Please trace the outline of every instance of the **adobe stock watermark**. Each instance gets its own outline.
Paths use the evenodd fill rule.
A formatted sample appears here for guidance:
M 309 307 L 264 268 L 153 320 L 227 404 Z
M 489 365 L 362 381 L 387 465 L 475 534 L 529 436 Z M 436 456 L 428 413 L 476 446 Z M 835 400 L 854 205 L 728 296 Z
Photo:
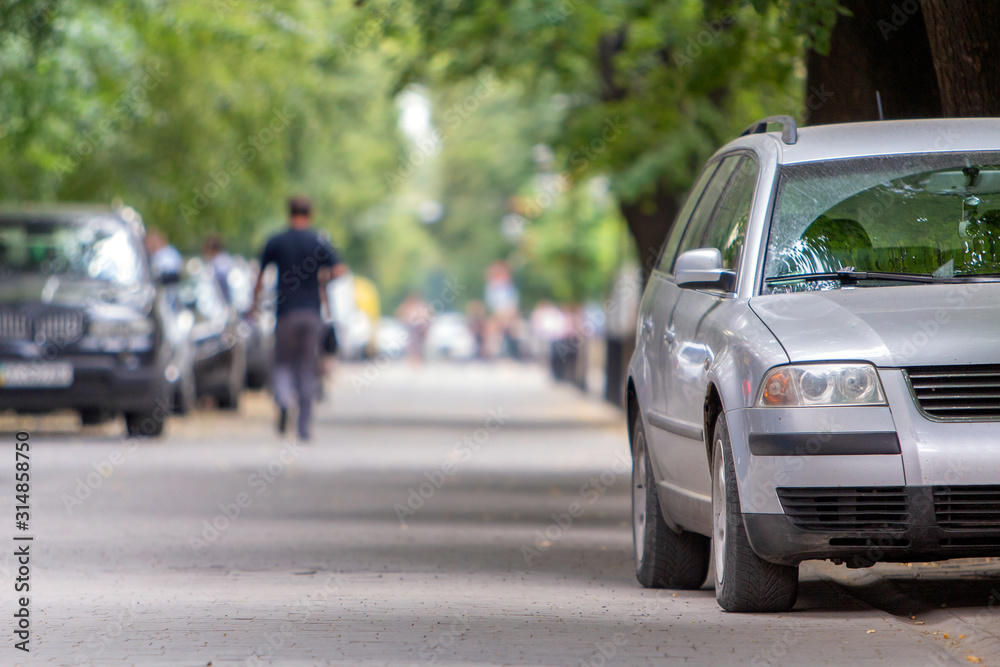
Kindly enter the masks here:
M 76 664 L 80 666 L 93 664 L 95 660 L 103 657 L 109 659 L 105 654 L 111 646 L 121 642 L 123 638 L 132 635 L 131 628 L 139 617 L 129 605 L 123 605 L 121 609 L 111 618 L 99 624 L 98 628 L 82 647 L 78 646 L 77 651 L 82 648 L 83 652 L 79 656 Z
M 338 45 L 343 55 L 354 58 L 382 37 L 402 4 L 399 0 L 394 0 L 386 7 L 369 7 L 365 9 L 367 15 L 358 28 L 354 31 L 351 39 L 343 41 Z
M 232 502 L 218 504 L 219 512 L 210 520 L 204 520 L 201 531 L 189 537 L 188 545 L 195 554 L 207 548 L 237 521 L 241 514 L 253 504 L 254 496 L 244 491 L 237 494 Z M 247 477 L 246 484 L 257 495 L 263 494 L 271 484 L 283 474 L 302 454 L 302 448 L 291 441 L 286 441 L 280 453 L 272 460 Z
M 43 0 L 43 2 L 38 2 L 31 8 L 29 17 L 23 17 L 16 29 L 24 31 L 29 38 L 34 38 L 47 26 L 48 26 L 56 15 L 59 7 L 59 2 L 56 0 Z
M 899 3 L 894 3 L 888 16 L 878 21 L 877 26 L 882 35 L 884 40 L 888 42 L 894 33 L 903 28 L 910 19 L 920 11 L 920 4 L 919 0 L 904 0 Z
M 279 650 L 292 644 L 294 637 L 303 630 L 300 624 L 312 621 L 316 612 L 326 610 L 328 600 L 343 588 L 343 579 L 340 572 L 334 572 L 327 576 L 322 586 L 314 592 L 304 596 L 291 606 L 291 613 L 302 614 L 294 621 L 285 621 L 278 630 L 267 632 L 261 636 L 261 643 L 255 647 L 247 649 L 248 658 L 242 663 L 250 667 L 257 667 L 267 664 L 273 664 L 273 658 Z
M 729 27 L 735 24 L 737 17 L 734 10 L 727 9 L 716 19 L 702 21 L 701 28 L 697 33 L 689 36 L 684 44 L 673 50 L 672 57 L 674 65 L 680 70 L 684 70 L 692 66 L 696 60 L 702 56 L 705 50 L 718 40 L 726 31 Z M 747 0 L 740 3 L 740 9 L 748 4 Z
M 428 644 L 418 649 L 418 656 L 424 664 L 437 662 L 443 653 L 456 645 L 471 629 L 468 625 L 455 617 L 443 632 L 436 633 L 427 638 Z M 411 663 L 411 667 L 416 667 L 417 663 Z
M 580 662 L 580 667 L 605 667 L 610 664 L 615 664 L 615 659 L 619 657 L 619 653 L 623 647 L 628 644 L 628 640 L 625 634 L 621 632 L 615 632 L 609 640 L 594 643 L 594 653 L 588 658 Z
M 532 561 L 546 552 L 570 530 L 576 521 L 584 515 L 587 509 L 600 499 L 623 477 L 631 479 L 632 462 L 629 456 L 621 452 L 617 452 L 610 466 L 597 475 L 592 477 L 580 487 L 577 500 L 572 501 L 563 512 L 552 513 L 550 524 L 543 529 L 536 530 L 533 544 L 521 546 L 521 553 L 527 565 L 531 565 Z
M 128 457 L 138 449 L 139 443 L 143 436 L 130 435 L 123 440 L 122 444 L 101 461 L 91 464 L 93 470 L 75 480 L 75 486 L 72 493 L 63 493 L 61 499 L 68 514 L 72 514 L 77 507 L 81 506 L 127 461 Z M 170 414 L 165 413 L 163 420 Z
M 192 189 L 193 195 L 188 203 L 180 203 L 179 211 L 185 222 L 189 223 L 229 187 L 233 179 L 237 176 L 274 142 L 281 133 L 285 131 L 297 114 L 286 105 L 281 109 L 273 110 L 267 123 L 255 132 L 245 137 L 236 147 L 238 158 L 234 157 L 228 160 L 222 168 L 209 171 L 207 182 Z
M 613 117 L 608 117 L 603 120 L 601 132 L 587 143 L 576 147 L 567 157 L 569 168 L 547 182 L 524 206 L 524 215 L 528 218 L 537 218 L 546 209 L 552 206 L 560 195 L 570 189 L 579 176 L 586 172 L 597 158 L 607 151 L 609 145 L 619 138 L 630 125 L 622 120 L 621 114 Z
M 482 103 L 495 94 L 497 87 L 494 73 L 484 73 L 478 77 L 478 85 L 474 91 L 445 110 L 442 115 L 445 131 L 434 129 L 424 138 L 415 144 L 413 148 L 400 159 L 395 170 L 383 172 L 383 177 L 390 192 L 394 192 L 424 164 L 432 157 L 438 153 L 448 134 L 456 129 L 481 107 Z
M 642 285 L 641 278 L 641 269 L 636 268 L 632 275 L 623 275 L 618 278 L 611 291 L 614 296 L 601 302 L 601 312 L 585 312 L 580 322 L 575 322 L 569 336 L 554 343 L 553 348 L 554 352 L 563 360 L 582 348 L 600 332 L 604 330 L 608 319 L 613 318 L 625 307 L 622 303 L 630 303 L 632 299 L 637 297 L 641 298 Z
M 69 142 L 65 155 L 56 162 L 54 170 L 57 179 L 60 183 L 79 166 L 87 156 L 93 154 L 96 149 L 108 142 L 115 127 L 139 106 L 145 104 L 151 91 L 158 88 L 167 75 L 161 63 L 146 66 L 144 77 L 120 95 L 111 106 L 109 112 L 89 130 L 81 133 L 73 140 Z
M 449 277 L 444 280 L 444 287 L 438 296 L 427 303 L 427 311 L 424 317 L 417 318 L 410 324 L 417 328 L 427 328 L 439 312 L 447 311 L 468 289 L 468 285 L 461 283 L 456 278 Z M 382 351 L 373 358 L 366 361 L 361 371 L 352 373 L 350 380 L 356 395 L 360 395 L 363 389 L 371 386 L 392 365 L 394 358 L 390 353 Z M 405 350 L 414 338 L 408 331 L 401 334 L 394 342 L 401 349 Z
M 468 461 L 489 442 L 492 436 L 501 429 L 510 417 L 501 406 L 489 411 L 483 425 L 454 443 L 444 461 L 435 469 L 424 474 L 426 481 L 409 488 L 405 504 L 398 502 L 394 504 L 393 509 L 402 527 L 407 527 L 406 519 L 415 515 L 458 471 L 458 463 Z

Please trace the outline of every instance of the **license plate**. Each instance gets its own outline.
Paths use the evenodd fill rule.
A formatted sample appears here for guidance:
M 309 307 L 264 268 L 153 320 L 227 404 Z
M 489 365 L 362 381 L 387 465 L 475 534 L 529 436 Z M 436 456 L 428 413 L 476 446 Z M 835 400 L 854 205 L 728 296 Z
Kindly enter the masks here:
M 37 363 L 0 363 L 0 387 L 9 388 L 63 388 L 71 386 L 73 382 L 73 365 L 68 362 L 39 362 Z

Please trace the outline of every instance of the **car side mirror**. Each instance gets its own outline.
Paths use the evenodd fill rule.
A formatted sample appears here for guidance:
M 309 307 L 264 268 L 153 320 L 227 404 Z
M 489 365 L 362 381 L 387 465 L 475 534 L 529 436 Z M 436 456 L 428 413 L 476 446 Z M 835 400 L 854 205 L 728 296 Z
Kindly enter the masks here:
M 702 248 L 687 251 L 678 256 L 674 268 L 674 272 L 677 285 L 683 288 L 694 289 L 717 289 L 728 292 L 735 291 L 736 275 L 734 271 L 723 268 L 721 252 L 715 248 Z

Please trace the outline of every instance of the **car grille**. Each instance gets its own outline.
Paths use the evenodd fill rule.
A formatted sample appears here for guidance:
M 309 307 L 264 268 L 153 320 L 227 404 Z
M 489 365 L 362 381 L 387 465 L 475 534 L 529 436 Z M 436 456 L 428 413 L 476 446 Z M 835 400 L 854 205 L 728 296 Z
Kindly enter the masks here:
M 33 317 L 25 313 L 10 311 L 0 311 L 0 339 L 21 341 L 30 340 L 43 336 L 45 340 L 61 345 L 71 344 L 79 340 L 84 332 L 84 318 L 82 313 L 69 311 L 41 313 Z
M 906 496 L 903 487 L 867 487 L 863 488 L 778 488 L 777 493 L 785 514 L 795 526 L 808 530 L 837 531 L 891 530 L 906 530 L 909 515 Z
M 947 420 L 987 420 L 1000 419 L 1000 365 L 971 365 L 965 366 L 907 367 L 906 373 L 918 405 L 923 412 L 933 418 Z
M 939 527 L 950 530 L 1000 530 L 1000 485 L 980 485 L 978 486 L 937 486 L 933 488 L 934 507 L 936 520 Z
M 30 337 L 30 323 L 29 319 L 26 315 L 19 313 L 7 311 L 0 311 L 0 339 L 13 340 L 28 340 Z
M 83 336 L 83 318 L 80 313 L 72 312 L 62 312 L 46 314 L 38 317 L 35 322 L 35 334 L 43 334 L 46 340 L 59 344 L 66 344 L 75 342 Z

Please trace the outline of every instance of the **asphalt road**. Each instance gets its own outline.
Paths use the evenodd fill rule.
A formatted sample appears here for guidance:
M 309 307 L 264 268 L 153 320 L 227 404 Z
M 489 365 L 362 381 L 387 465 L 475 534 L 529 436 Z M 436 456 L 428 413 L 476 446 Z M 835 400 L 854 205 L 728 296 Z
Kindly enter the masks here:
M 516 365 L 413 367 L 397 361 L 387 365 L 342 367 L 319 415 L 314 444 L 283 442 L 273 431 L 273 409 L 263 394 L 246 395 L 238 414 L 207 410 L 171 423 L 162 442 L 137 444 L 118 436 L 119 423 L 80 431 L 72 418 L 0 418 L 7 454 L 0 469 L 0 508 L 7 539 L 30 534 L 30 653 L 15 649 L 18 604 L 16 542 L 0 558 L 1 664 L 394 664 L 658 665 L 663 664 L 1000 664 L 1000 568 L 996 561 L 959 561 L 935 565 L 886 565 L 859 572 L 820 563 L 803 566 L 799 602 L 790 614 L 737 616 L 720 611 L 710 588 L 689 592 L 643 590 L 632 573 L 628 455 L 624 423 L 618 411 L 549 381 L 541 370 Z M 31 432 L 30 522 L 27 532 L 14 528 L 14 434 L 16 427 Z

